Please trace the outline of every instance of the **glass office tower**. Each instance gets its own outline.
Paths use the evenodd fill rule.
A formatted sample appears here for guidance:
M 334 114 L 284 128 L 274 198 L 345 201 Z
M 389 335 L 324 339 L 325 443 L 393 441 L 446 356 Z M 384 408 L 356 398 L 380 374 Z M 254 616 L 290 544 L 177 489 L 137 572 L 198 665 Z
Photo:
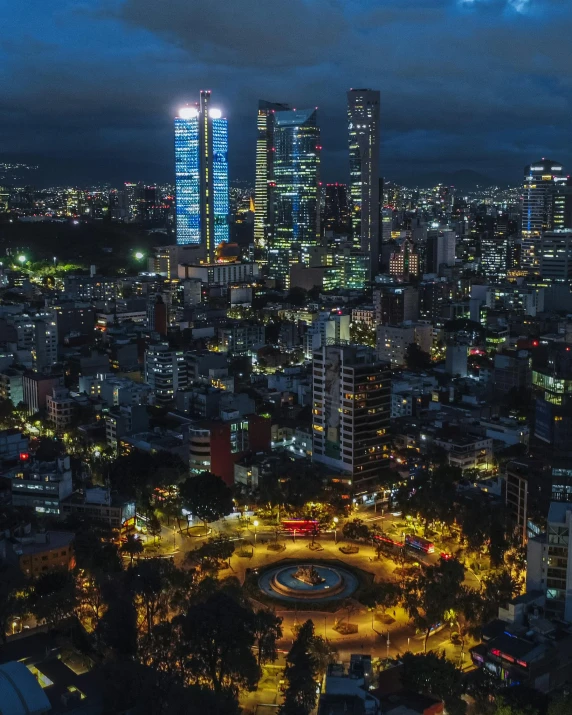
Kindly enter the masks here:
M 379 143 L 380 91 L 368 89 L 352 89 L 347 93 L 348 107 L 348 121 L 349 143 L 351 216 L 353 243 L 362 253 L 370 256 L 369 280 L 379 272 L 380 216 L 379 173 Z
M 201 91 L 199 105 L 181 108 L 175 122 L 176 213 L 177 225 L 177 245 L 192 245 L 202 249 L 202 257 L 208 262 L 213 262 L 217 245 L 229 240 L 228 124 L 220 109 L 210 107 L 210 91 Z
M 539 251 L 541 243 L 542 233 L 553 228 L 554 196 L 558 188 L 566 183 L 566 178 L 562 174 L 563 168 L 561 163 L 545 159 L 525 167 L 525 172 L 523 188 L 521 233 L 522 241 L 521 268 L 538 274 L 540 260 Z
M 254 238 L 256 248 L 266 249 L 273 234 L 274 222 L 274 193 L 275 183 L 274 178 L 275 136 L 275 115 L 277 111 L 287 111 L 290 107 L 286 104 L 274 103 L 259 99 L 257 122 L 255 197 Z
M 306 261 L 308 248 L 319 243 L 319 188 L 320 138 L 316 109 L 298 110 L 276 111 L 274 117 L 274 182 L 274 230 L 269 242 L 268 263 L 270 276 L 287 286 L 289 263 Z

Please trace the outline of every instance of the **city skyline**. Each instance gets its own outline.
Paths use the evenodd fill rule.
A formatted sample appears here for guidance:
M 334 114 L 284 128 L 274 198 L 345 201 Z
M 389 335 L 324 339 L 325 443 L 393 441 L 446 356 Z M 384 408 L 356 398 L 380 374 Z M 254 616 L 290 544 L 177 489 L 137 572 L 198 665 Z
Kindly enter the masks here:
M 556 156 L 567 166 L 572 159 L 565 140 L 570 104 L 566 35 L 571 9 L 552 1 L 410 0 L 396 8 L 385 3 L 352 8 L 320 2 L 302 3 L 295 13 L 290 3 L 278 3 L 272 13 L 256 13 L 257 23 L 244 26 L 253 12 L 247 0 L 231 5 L 223 0 L 203 9 L 173 0 L 160 10 L 145 0 L 127 0 L 116 8 L 101 0 L 88 8 L 70 0 L 53 9 L 36 0 L 24 8 L 13 7 L 2 21 L 9 39 L 2 44 L 4 98 L 0 132 L 0 156 L 40 164 L 46 183 L 136 179 L 165 182 L 172 177 L 170 117 L 202 87 L 210 87 L 223 101 L 223 109 L 231 124 L 231 177 L 245 180 L 254 175 L 255 116 L 258 97 L 320 108 L 324 148 L 323 179 L 328 182 L 347 179 L 344 91 L 351 86 L 379 87 L 383 98 L 381 156 L 384 175 L 400 181 L 416 172 L 474 169 L 494 178 L 514 182 L 531 156 Z M 309 40 L 316 33 L 322 38 L 317 44 Z M 276 40 L 275 26 L 285 29 Z

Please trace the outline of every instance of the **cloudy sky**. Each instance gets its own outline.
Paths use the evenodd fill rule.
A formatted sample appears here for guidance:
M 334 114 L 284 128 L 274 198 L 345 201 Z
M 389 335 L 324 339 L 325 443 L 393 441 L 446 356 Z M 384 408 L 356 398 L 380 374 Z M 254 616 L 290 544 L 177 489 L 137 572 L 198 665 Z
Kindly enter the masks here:
M 345 93 L 350 86 L 381 89 L 382 173 L 392 179 L 430 172 L 470 169 L 514 183 L 520 181 L 523 165 L 544 155 L 561 161 L 572 171 L 571 121 L 572 111 L 572 0 L 0 0 L 0 158 L 37 160 L 49 180 L 70 182 L 139 180 L 159 181 L 172 179 L 172 118 L 179 103 L 196 100 L 200 88 L 208 88 L 229 119 L 231 179 L 253 178 L 256 107 L 259 98 L 321 108 L 324 180 L 347 180 Z

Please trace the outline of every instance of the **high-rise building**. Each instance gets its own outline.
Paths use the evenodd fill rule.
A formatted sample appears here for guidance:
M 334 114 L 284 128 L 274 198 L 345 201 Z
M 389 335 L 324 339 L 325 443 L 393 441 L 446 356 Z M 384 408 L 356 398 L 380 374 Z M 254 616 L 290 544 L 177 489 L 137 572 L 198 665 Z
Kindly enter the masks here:
M 357 492 L 375 484 L 389 462 L 390 389 L 391 373 L 387 364 L 376 361 L 373 350 L 363 347 L 335 345 L 327 345 L 314 352 L 313 363 L 313 459 L 350 476 Z
M 419 273 L 419 256 L 410 240 L 406 238 L 401 245 L 398 250 L 390 255 L 389 268 L 390 275 L 401 276 L 417 276 Z
M 379 270 L 380 216 L 379 175 L 379 114 L 380 94 L 378 90 L 362 89 L 352 89 L 347 93 L 348 105 L 349 151 L 350 157 L 350 193 L 352 208 L 351 214 L 353 239 L 362 252 L 370 255 L 370 280 Z
M 481 238 L 481 265 L 483 272 L 486 276 L 497 277 L 505 277 L 507 272 L 508 248 L 508 237 L 497 237 L 491 231 L 486 231 Z
M 567 282 L 572 278 L 572 229 L 558 229 L 560 230 L 546 231 L 542 234 L 539 254 L 540 272 L 541 278 L 552 281 Z
M 269 275 L 284 284 L 288 283 L 288 267 L 291 262 L 307 263 L 307 249 L 318 244 L 320 231 L 319 222 L 319 189 L 320 137 L 316 109 L 276 111 L 274 115 L 274 139 L 275 143 L 274 170 L 275 185 L 274 190 L 274 230 L 269 242 L 268 265 Z
M 199 103 L 195 106 L 188 106 L 181 109 L 175 121 L 176 208 L 176 218 L 177 244 L 182 245 L 192 245 L 198 247 L 208 262 L 213 260 L 216 248 L 222 242 L 229 242 L 228 213 L 229 209 L 228 150 L 228 124 L 220 109 L 211 106 L 211 91 L 201 91 Z
M 563 167 L 560 163 L 543 158 L 542 160 L 525 167 L 525 172 L 523 190 L 521 228 L 522 242 L 521 267 L 534 273 L 538 273 L 539 265 L 539 258 L 538 251 L 541 241 L 542 232 L 553 228 L 554 214 L 554 198 L 557 188 L 566 183 L 566 178 L 562 176 Z
M 171 349 L 167 343 L 161 343 L 154 345 L 150 345 L 145 353 L 144 368 L 145 382 L 153 388 L 158 403 L 167 403 L 174 399 L 177 390 L 184 389 L 188 386 L 188 370 L 183 351 Z
M 557 184 L 553 197 L 552 220 L 552 228 L 555 230 L 567 228 L 572 228 L 572 177 L 567 177 L 565 181 Z
M 254 236 L 255 244 L 258 248 L 266 248 L 270 238 L 273 234 L 274 218 L 274 193 L 275 185 L 274 170 L 275 148 L 275 115 L 277 111 L 287 111 L 290 107 L 286 104 L 272 103 L 260 99 L 258 108 L 257 125 L 255 196 Z
M 432 273 L 439 274 L 445 268 L 455 266 L 456 236 L 455 230 L 446 228 L 444 229 L 432 229 L 428 231 L 425 247 L 425 269 L 427 273 Z
M 324 230 L 336 233 L 346 233 L 349 229 L 349 210 L 346 184 L 336 183 L 326 184 L 324 219 Z
M 418 319 L 419 299 L 417 288 L 409 285 L 383 285 L 373 291 L 373 298 L 376 320 L 376 324 L 399 324 L 406 321 L 414 321 Z

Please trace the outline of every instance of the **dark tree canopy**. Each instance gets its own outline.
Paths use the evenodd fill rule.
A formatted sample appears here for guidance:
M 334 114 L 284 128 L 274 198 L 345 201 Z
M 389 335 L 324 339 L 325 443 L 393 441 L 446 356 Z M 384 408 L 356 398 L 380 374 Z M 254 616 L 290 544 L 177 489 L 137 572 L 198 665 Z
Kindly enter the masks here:
M 204 472 L 196 476 L 189 477 L 180 485 L 180 493 L 183 506 L 190 512 L 206 523 L 215 521 L 231 513 L 233 509 L 232 493 L 230 489 L 221 478 L 209 472 Z

